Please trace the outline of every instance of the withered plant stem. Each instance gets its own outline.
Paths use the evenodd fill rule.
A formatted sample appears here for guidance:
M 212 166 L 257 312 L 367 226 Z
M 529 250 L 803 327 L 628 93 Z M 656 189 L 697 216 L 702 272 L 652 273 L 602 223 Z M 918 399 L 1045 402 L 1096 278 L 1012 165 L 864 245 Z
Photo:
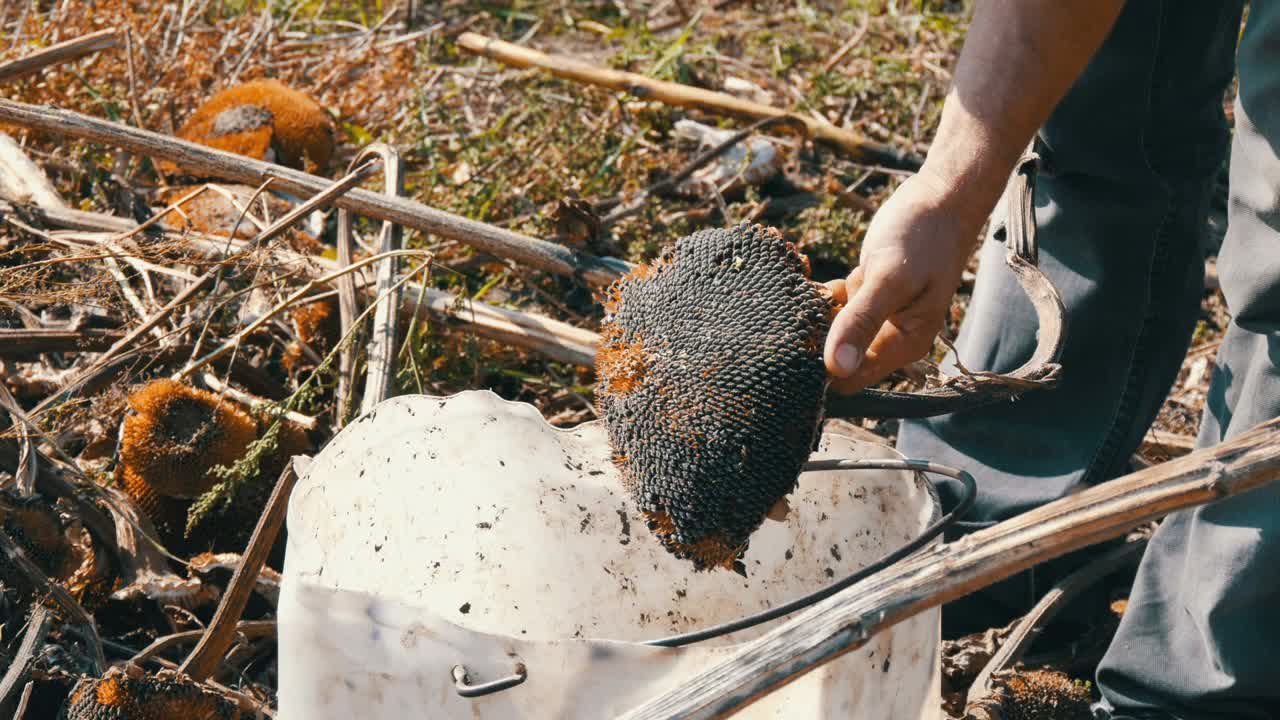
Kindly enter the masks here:
M 36 72 L 47 67 L 76 59 L 120 44 L 119 31 L 115 28 L 109 28 L 56 44 L 23 57 L 0 65 L 0 83 L 5 83 Z
M 992 584 L 1032 566 L 1080 548 L 1122 535 L 1136 526 L 1174 512 L 1247 492 L 1280 478 L 1280 418 L 1262 424 L 1225 443 L 1090 488 L 969 535 L 957 542 L 936 546 L 844 590 L 745 645 L 735 654 L 621 716 L 627 720 L 681 717 L 693 720 L 726 717 L 767 693 L 863 645 L 875 634 L 918 614 Z
M 140 154 L 171 161 L 190 172 L 232 180 L 254 185 L 272 176 L 276 186 L 287 192 L 309 197 L 332 186 L 331 181 L 300 171 L 218 150 L 194 143 L 69 111 L 0 99 L 0 121 L 38 130 L 116 146 Z M 563 246 L 453 214 L 406 199 L 355 188 L 335 200 L 333 204 L 375 219 L 393 222 L 464 243 L 484 252 L 517 261 L 534 268 L 582 279 L 596 285 L 607 285 L 630 270 L 630 264 L 614 258 L 603 258 L 574 251 Z
M 292 461 L 288 461 L 280 476 L 249 541 L 241 560 L 211 621 L 197 645 L 178 669 L 200 683 L 212 674 L 233 642 L 246 604 L 262 568 L 283 524 L 288 505 L 288 500 L 297 478 Z
M 273 318 L 306 297 L 309 293 L 343 275 L 357 270 L 367 265 L 392 257 L 407 256 L 430 257 L 431 252 L 423 250 L 399 250 L 370 256 L 348 266 L 312 280 L 247 325 L 216 348 L 172 375 L 173 380 L 182 380 L 194 372 L 235 349 L 244 338 L 261 327 Z
M 523 46 L 469 32 L 458 36 L 457 45 L 470 52 L 519 68 L 538 68 L 561 78 L 628 93 L 642 99 L 658 101 L 670 105 L 696 108 L 713 113 L 754 118 L 789 117 L 804 124 L 813 138 L 838 147 L 856 161 L 882 164 L 894 168 L 917 170 L 923 160 L 914 155 L 868 139 L 852 131 L 780 108 L 755 102 L 724 93 L 673 82 L 658 80 L 640 74 L 598 66 L 567 55 L 551 55 Z
M 0 680 L 0 712 L 6 711 L 11 694 L 24 682 L 36 659 L 36 654 L 42 647 L 46 636 L 52 624 L 52 615 L 44 605 L 35 603 L 27 622 L 27 628 L 17 652 L 12 658 L 8 668 Z

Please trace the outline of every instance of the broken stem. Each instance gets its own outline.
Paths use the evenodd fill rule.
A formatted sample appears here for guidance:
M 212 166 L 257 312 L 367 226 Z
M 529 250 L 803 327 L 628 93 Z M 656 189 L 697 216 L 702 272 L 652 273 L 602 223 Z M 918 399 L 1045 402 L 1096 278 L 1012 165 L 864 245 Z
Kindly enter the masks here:
M 0 121 L 39 130 L 117 146 L 132 152 L 171 161 L 191 172 L 255 185 L 270 177 L 282 191 L 308 196 L 324 191 L 332 185 L 331 181 L 308 173 L 210 148 L 202 145 L 61 109 L 41 107 L 0 98 Z M 436 209 L 406 199 L 355 188 L 335 200 L 333 204 L 375 219 L 392 222 L 467 244 L 481 251 L 554 273 L 582 279 L 596 285 L 608 285 L 631 269 L 631 265 L 619 259 L 598 257 L 574 251 L 566 247 Z
M 119 45 L 119 37 L 117 28 L 109 28 L 59 43 L 21 58 L 0 64 L 0 84 L 37 72 L 47 67 L 69 61 L 90 54 Z
M 225 341 L 219 346 L 202 357 L 190 363 L 171 377 L 175 380 L 181 380 L 236 348 L 245 337 L 254 332 L 280 313 L 292 306 L 316 289 L 347 273 L 353 272 L 365 266 L 391 257 L 402 256 L 420 256 L 431 257 L 431 252 L 423 250 L 400 250 L 375 255 L 361 260 L 349 266 L 310 281 Z
M 198 682 L 202 682 L 210 676 L 232 644 L 247 601 L 254 588 L 257 576 L 261 570 L 284 522 L 289 497 L 297 479 L 291 459 L 281 474 L 249 541 L 244 554 L 210 623 L 197 645 L 179 669 Z
M 569 56 L 549 55 L 527 47 L 469 32 L 458 36 L 457 45 L 468 51 L 517 68 L 538 68 L 558 77 L 628 93 L 642 99 L 650 99 L 671 105 L 696 108 L 715 113 L 757 118 L 788 117 L 805 125 L 812 137 L 843 149 L 855 160 L 880 164 L 895 168 L 917 170 L 923 160 L 914 154 L 872 141 L 856 133 L 807 116 L 795 114 L 783 109 L 743 99 L 724 93 L 672 82 L 657 80 L 644 75 L 594 65 Z

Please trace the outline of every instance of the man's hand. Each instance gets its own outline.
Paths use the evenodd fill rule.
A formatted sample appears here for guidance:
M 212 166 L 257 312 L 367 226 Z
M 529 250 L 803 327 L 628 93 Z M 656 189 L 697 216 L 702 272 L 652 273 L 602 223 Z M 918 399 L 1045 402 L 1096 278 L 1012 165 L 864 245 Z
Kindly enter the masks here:
M 928 157 L 920 173 L 904 183 L 874 217 L 863 243 L 860 266 L 846 280 L 830 284 L 838 300 L 849 301 L 834 321 L 825 349 L 825 361 L 837 391 L 854 392 L 927 354 L 940 327 L 984 219 L 995 204 L 1020 153 L 1100 45 L 1123 6 L 1125 0 L 979 0 Z
M 862 245 L 860 265 L 846 279 L 828 282 L 836 301 L 846 303 L 834 320 L 825 348 L 826 365 L 833 378 L 832 389 L 847 393 L 855 392 L 928 353 L 943 324 L 967 261 L 977 240 L 984 216 L 954 203 L 959 193 L 926 170 L 904 182 L 874 217 Z

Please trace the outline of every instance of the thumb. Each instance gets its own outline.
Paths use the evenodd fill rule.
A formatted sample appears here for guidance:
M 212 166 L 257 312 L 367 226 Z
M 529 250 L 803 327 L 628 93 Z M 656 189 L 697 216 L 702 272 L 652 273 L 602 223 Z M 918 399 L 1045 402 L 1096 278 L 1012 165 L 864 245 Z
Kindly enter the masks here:
M 910 301 L 901 290 L 904 284 L 889 282 L 880 274 L 866 274 L 860 278 L 850 277 L 849 300 L 833 320 L 825 345 L 824 354 L 826 367 L 829 373 L 838 378 L 848 378 L 858 369 L 865 357 L 866 351 L 884 323 L 891 314 Z M 852 285 L 859 279 L 863 280 L 856 288 Z

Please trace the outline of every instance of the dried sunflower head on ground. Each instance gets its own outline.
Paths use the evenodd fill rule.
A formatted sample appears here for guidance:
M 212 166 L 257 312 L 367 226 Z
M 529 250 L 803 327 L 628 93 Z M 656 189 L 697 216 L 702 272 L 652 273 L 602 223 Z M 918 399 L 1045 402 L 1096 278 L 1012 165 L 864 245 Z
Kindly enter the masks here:
M 6 534 L 38 568 L 53 580 L 65 583 L 77 570 L 82 560 L 77 548 L 67 537 L 65 524 L 54 507 L 41 499 L 33 497 L 23 497 L 14 492 L 0 490 L 0 531 Z M 28 583 L 6 557 L 0 554 L 0 586 L 23 587 Z
M 130 413 L 124 420 L 121 448 L 121 474 L 126 490 L 137 499 L 142 485 L 165 497 L 192 499 L 209 490 L 219 480 L 210 472 L 214 467 L 231 465 L 244 455 L 248 446 L 257 436 L 257 425 L 253 418 L 229 400 L 199 389 L 169 380 L 158 380 L 144 386 L 129 396 Z
M 1008 720 L 1090 720 L 1093 716 L 1091 709 L 1092 692 L 1089 684 L 1075 681 L 1060 671 L 1044 669 L 1031 671 L 1019 670 L 992 679 L 1002 702 L 1003 716 Z
M 128 396 L 130 411 L 122 425 L 118 473 L 124 490 L 153 522 L 165 543 L 191 550 L 242 549 L 286 461 L 293 455 L 307 450 L 311 444 L 304 430 L 288 422 L 283 422 L 274 448 L 263 457 L 257 473 L 234 490 L 230 501 L 205 518 L 191 521 L 188 514 L 194 500 L 213 490 L 222 480 L 216 469 L 232 467 L 250 451 L 250 445 L 261 438 L 274 420 L 247 412 L 231 400 L 172 380 L 160 379 L 145 385 Z
M 832 307 L 824 288 L 810 279 L 807 260 L 773 228 L 741 225 L 732 228 L 702 231 L 676 241 L 654 264 L 637 269 L 610 288 L 596 365 L 600 380 L 597 395 L 614 453 L 630 495 L 664 546 L 678 557 L 691 559 L 697 569 L 721 567 L 743 571 L 740 560 L 749 538 L 772 508 L 795 488 L 799 471 L 816 443 L 827 379 L 822 357 L 823 342 L 832 318 Z
M 106 672 L 101 678 L 83 678 L 73 688 L 59 716 L 60 720 L 170 720 L 177 717 L 186 720 L 235 720 L 242 717 L 236 705 L 214 692 L 175 672 L 163 671 L 154 675 L 145 674 L 135 667 L 123 669 L 115 668 Z
M 309 96 L 274 80 L 257 80 L 228 88 L 214 95 L 197 109 L 178 132 L 179 137 L 230 152 L 311 172 L 322 172 L 327 168 L 335 147 L 335 129 L 332 120 L 320 105 Z

